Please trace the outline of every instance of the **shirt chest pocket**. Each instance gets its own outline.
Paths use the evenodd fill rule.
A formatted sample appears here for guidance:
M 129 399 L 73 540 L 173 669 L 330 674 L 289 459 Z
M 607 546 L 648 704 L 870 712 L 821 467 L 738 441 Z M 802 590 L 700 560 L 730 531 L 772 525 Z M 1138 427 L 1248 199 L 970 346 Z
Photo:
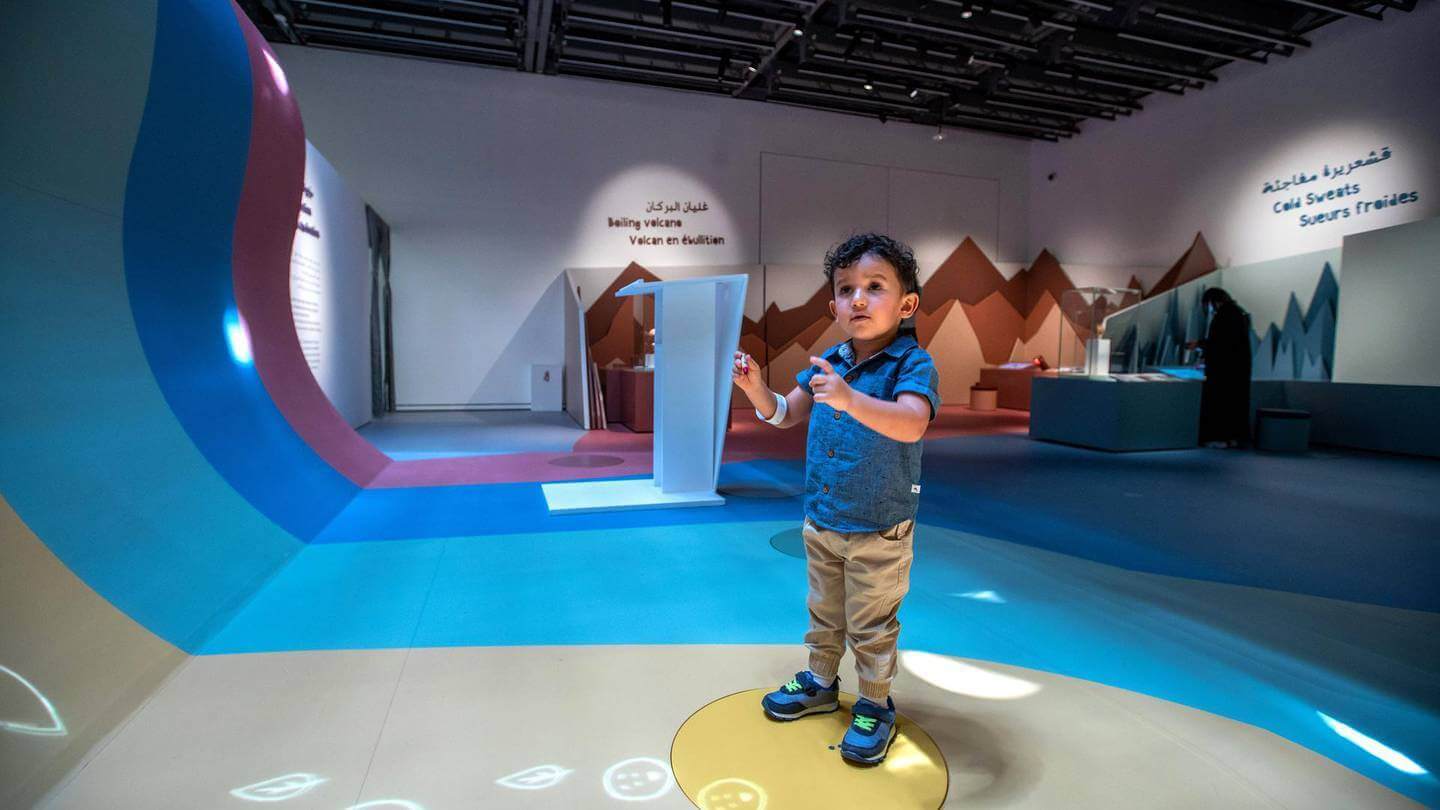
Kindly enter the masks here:
M 848 384 L 856 391 L 878 399 L 894 401 L 894 391 L 897 381 L 893 368 L 882 368 L 866 367 L 861 369 L 849 371 L 845 376 Z

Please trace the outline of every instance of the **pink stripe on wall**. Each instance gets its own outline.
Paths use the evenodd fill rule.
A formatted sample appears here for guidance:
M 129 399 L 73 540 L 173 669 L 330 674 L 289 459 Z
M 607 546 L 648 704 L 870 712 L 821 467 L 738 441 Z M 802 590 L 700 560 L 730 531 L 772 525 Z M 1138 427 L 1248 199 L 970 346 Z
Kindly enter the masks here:
M 252 72 L 253 113 L 248 161 L 235 226 L 232 276 L 238 308 L 250 331 L 255 366 L 269 395 L 291 426 L 316 453 L 357 486 L 367 486 L 391 461 L 356 433 L 333 406 L 311 373 L 303 354 L 293 320 L 289 283 L 291 253 L 304 181 L 305 137 L 299 110 L 272 51 L 242 10 L 231 2 L 247 42 Z

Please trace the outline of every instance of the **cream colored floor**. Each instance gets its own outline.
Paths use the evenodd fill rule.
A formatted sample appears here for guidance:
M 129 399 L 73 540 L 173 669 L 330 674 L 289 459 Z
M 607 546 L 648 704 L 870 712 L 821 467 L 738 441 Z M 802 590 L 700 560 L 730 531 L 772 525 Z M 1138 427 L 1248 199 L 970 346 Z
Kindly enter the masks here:
M 713 699 L 744 689 L 778 683 L 802 666 L 802 648 L 775 646 L 677 646 L 505 647 L 302 652 L 194 657 L 41 806 L 66 810 L 264 807 L 387 810 L 518 808 L 692 807 L 667 771 L 672 738 L 689 715 Z M 1329 760 L 1262 730 L 1167 702 L 1083 681 L 997 664 L 906 653 L 894 693 L 900 709 L 930 733 L 946 757 L 950 783 L 945 807 L 1086 808 L 1383 808 L 1419 805 Z M 854 680 L 846 660 L 841 678 Z

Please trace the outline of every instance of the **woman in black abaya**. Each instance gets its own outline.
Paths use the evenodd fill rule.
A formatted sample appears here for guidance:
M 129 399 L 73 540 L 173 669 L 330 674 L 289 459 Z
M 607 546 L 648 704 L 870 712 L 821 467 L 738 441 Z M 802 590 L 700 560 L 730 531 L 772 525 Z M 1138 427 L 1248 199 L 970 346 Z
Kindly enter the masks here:
M 1249 315 L 1221 288 L 1209 288 L 1202 295 L 1202 303 L 1212 315 L 1206 339 L 1196 342 L 1204 354 L 1205 378 L 1202 388 L 1200 442 L 1211 447 L 1235 447 L 1248 440 L 1250 432 L 1251 328 Z

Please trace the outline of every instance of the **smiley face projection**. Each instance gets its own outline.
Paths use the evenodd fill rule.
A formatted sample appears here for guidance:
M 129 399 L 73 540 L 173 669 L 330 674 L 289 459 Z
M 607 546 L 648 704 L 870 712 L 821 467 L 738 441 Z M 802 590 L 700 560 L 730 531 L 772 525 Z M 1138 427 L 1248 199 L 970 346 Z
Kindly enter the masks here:
M 608 795 L 620 801 L 649 801 L 665 795 L 674 785 L 674 778 L 667 764 L 655 758 L 637 757 L 617 763 L 605 771 L 602 783 Z
M 258 802 L 277 802 L 292 799 L 307 793 L 328 780 L 323 777 L 308 773 L 292 773 L 231 790 L 229 794 L 244 800 Z
M 767 794 L 760 786 L 750 781 L 736 777 L 731 777 L 714 781 L 702 788 L 696 795 L 696 801 L 701 810 L 765 810 L 768 802 Z
M 508 788 L 522 790 L 538 790 L 553 787 L 574 771 L 559 766 L 546 764 L 526 769 L 495 780 L 497 784 Z

